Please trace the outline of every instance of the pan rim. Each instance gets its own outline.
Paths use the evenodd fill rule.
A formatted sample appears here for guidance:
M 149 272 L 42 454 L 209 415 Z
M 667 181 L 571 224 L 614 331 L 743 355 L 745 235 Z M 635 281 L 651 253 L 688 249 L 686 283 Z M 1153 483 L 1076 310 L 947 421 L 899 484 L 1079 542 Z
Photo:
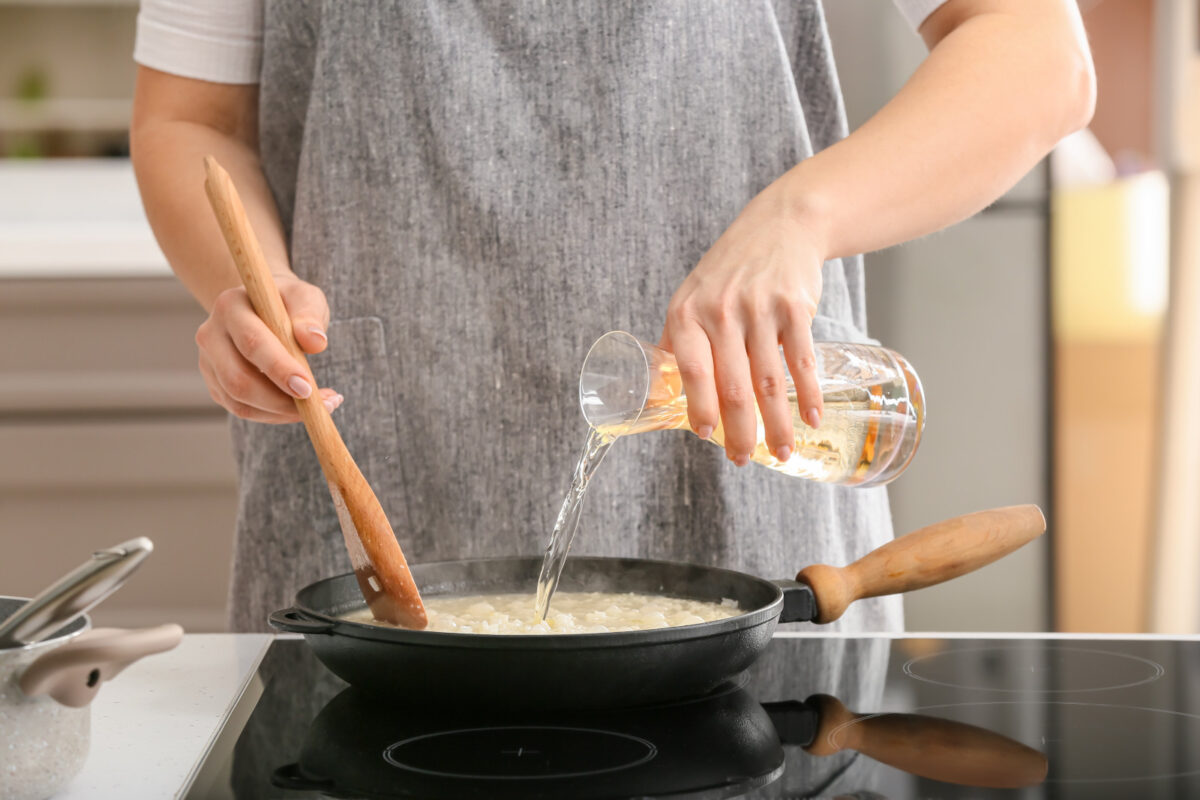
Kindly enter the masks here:
M 778 621 L 783 605 L 783 590 L 776 582 L 732 569 L 692 563 L 616 556 L 576 556 L 571 561 L 599 563 L 630 562 L 638 565 L 700 570 L 758 584 L 772 594 L 767 603 L 723 619 L 679 626 L 632 631 L 556 634 L 494 634 L 400 629 L 350 621 L 314 607 L 306 600 L 321 587 L 340 582 L 357 581 L 353 572 L 343 573 L 314 582 L 296 592 L 294 603 L 305 615 L 330 624 L 328 631 L 305 636 L 340 635 L 362 640 L 399 643 L 425 647 L 476 649 L 509 649 L 532 650 L 583 649 L 643 646 L 652 642 L 661 643 L 703 639 Z M 412 570 L 458 565 L 541 561 L 541 556 L 502 556 L 484 558 L 444 560 L 411 565 Z

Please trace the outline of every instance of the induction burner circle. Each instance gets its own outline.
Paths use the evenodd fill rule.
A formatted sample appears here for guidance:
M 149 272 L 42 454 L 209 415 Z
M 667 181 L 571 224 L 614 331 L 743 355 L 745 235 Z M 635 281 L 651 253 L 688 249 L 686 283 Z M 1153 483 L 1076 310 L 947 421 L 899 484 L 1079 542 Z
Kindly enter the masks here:
M 392 744 L 383 751 L 383 758 L 393 766 L 418 773 L 443 777 L 498 780 L 561 779 L 600 775 L 634 767 L 652 760 L 657 754 L 657 747 L 648 740 L 625 733 L 589 728 L 545 726 L 499 726 L 450 730 L 416 736 Z
M 1106 650 L 1051 646 L 1014 645 L 1010 647 L 995 646 L 947 650 L 914 658 L 903 665 L 904 674 L 917 680 L 952 688 L 1012 693 L 1057 694 L 1122 689 L 1149 683 L 1161 678 L 1166 671 L 1158 662 L 1130 654 Z M 1062 687 L 1054 687 L 1055 682 L 1064 682 Z
M 1190 745 L 1200 739 L 1200 714 L 1158 708 L 1068 701 L 1004 700 L 919 706 L 906 713 L 931 716 L 981 727 L 1045 753 L 1050 768 L 1043 783 L 1074 784 L 1126 784 L 1141 781 L 1169 780 L 1200 775 L 1200 750 Z M 828 743 L 840 747 L 847 728 L 887 714 L 873 714 L 842 724 L 828 733 Z M 1143 796 L 1128 793 L 1133 787 L 1124 788 L 1121 796 Z

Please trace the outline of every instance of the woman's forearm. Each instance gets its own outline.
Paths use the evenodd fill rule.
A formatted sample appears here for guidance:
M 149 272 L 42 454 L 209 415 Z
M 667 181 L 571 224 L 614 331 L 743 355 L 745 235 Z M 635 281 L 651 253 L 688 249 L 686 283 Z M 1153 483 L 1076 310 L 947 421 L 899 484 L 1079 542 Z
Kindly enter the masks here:
M 131 138 L 132 159 L 147 216 L 160 246 L 175 273 L 207 311 L 221 292 L 241 284 L 206 197 L 204 187 L 203 156 L 212 154 L 233 177 L 269 263 L 276 273 L 288 272 L 287 250 L 276 207 L 261 168 L 257 152 L 257 88 L 252 86 L 224 86 L 167 75 L 143 68 L 139 73 Z
M 1064 136 L 1086 125 L 1094 103 L 1094 79 L 1086 40 L 1072 0 L 950 0 L 921 30 L 934 41 L 930 54 L 898 94 L 871 119 L 845 139 L 798 165 L 781 179 L 782 195 L 816 236 L 827 259 L 879 249 L 931 233 L 973 215 L 1002 194 L 1037 163 Z
M 342 400 L 335 390 L 315 385 L 308 367 L 293 356 L 258 316 L 240 280 L 205 194 L 203 157 L 213 155 L 232 177 L 288 311 L 295 340 L 306 353 L 318 353 L 326 349 L 329 308 L 321 289 L 291 276 L 282 226 L 257 154 L 257 86 L 202 82 L 139 66 L 131 133 L 132 157 L 148 219 L 173 270 L 209 314 L 196 333 L 200 371 L 214 401 L 240 418 L 269 423 L 289 423 L 299 421 L 295 400 L 317 393 L 332 412 Z

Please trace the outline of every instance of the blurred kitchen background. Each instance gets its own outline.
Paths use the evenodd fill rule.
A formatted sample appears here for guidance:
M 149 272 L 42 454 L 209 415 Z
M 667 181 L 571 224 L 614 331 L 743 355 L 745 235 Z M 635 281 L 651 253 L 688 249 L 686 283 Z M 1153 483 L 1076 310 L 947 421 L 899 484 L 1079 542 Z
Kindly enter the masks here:
M 1099 100 L 1090 132 L 1074 137 L 989 210 L 947 232 L 867 257 L 871 334 L 911 358 L 924 379 L 930 410 L 923 450 L 891 490 L 897 532 L 984 507 L 1036 501 L 1047 511 L 1051 528 L 1042 541 L 969 579 L 913 594 L 907 602 L 909 630 L 1115 631 L 1200 632 L 1200 138 L 1200 17 L 1196 0 L 1081 0 L 1098 72 Z M 177 620 L 191 631 L 221 630 L 236 497 L 225 415 L 211 401 L 196 371 L 193 334 L 204 315 L 172 277 L 145 223 L 126 153 L 133 78 L 134 0 L 0 0 L 0 454 L 0 584 L 6 593 L 30 595 L 85 557 L 92 547 L 148 535 L 159 549 L 148 567 L 94 615 L 102 625 Z M 924 55 L 923 44 L 884 0 L 826 0 L 851 126 L 862 122 L 897 90 Z

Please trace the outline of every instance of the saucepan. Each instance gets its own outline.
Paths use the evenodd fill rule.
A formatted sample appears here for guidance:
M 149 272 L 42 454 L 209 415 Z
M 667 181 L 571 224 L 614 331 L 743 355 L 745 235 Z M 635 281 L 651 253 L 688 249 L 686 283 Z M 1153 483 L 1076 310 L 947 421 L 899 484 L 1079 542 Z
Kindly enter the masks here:
M 90 735 L 89 703 L 104 682 L 141 657 L 175 647 L 183 633 L 177 624 L 139 630 L 91 629 L 86 612 L 115 591 L 154 549 L 151 541 L 143 536 L 93 553 L 89 559 L 31 599 L 0 596 L 0 737 L 0 798 L 7 800 L 41 800 L 62 788 L 80 769 L 88 751 Z
M 416 705 L 466 704 L 478 709 L 588 709 L 638 706 L 703 695 L 747 668 L 764 651 L 778 623 L 805 621 L 825 623 L 838 619 L 856 599 L 899 593 L 934 585 L 982 567 L 1033 540 L 1045 530 L 1045 520 L 1037 506 L 1025 505 L 982 511 L 937 523 L 889 542 L 847 567 L 808 566 L 792 580 L 768 580 L 729 569 L 642 559 L 583 557 L 570 559 L 559 588 L 563 591 L 636 592 L 716 602 L 734 599 L 741 613 L 721 620 L 661 629 L 606 633 L 530 635 L 471 634 L 399 629 L 350 621 L 341 618 L 366 606 L 353 573 L 321 580 L 298 591 L 293 607 L 273 613 L 269 623 L 283 631 L 301 633 L 324 666 L 354 687 Z M 423 596 L 532 592 L 541 566 L 541 558 L 517 557 L 415 564 L 411 570 Z
M 0 648 L 0 751 L 3 755 L 3 767 L 0 771 L 0 796 L 8 800 L 41 800 L 61 789 L 81 769 L 90 745 L 90 703 L 103 683 L 143 656 L 171 649 L 179 642 L 183 631 L 177 624 L 136 630 L 104 628 L 92 630 L 90 620 L 85 614 L 40 642 Z M 28 598 L 0 597 L 0 621 L 27 604 Z

